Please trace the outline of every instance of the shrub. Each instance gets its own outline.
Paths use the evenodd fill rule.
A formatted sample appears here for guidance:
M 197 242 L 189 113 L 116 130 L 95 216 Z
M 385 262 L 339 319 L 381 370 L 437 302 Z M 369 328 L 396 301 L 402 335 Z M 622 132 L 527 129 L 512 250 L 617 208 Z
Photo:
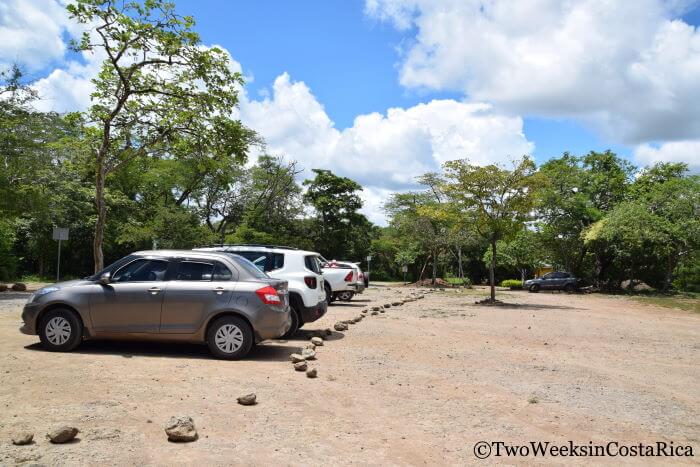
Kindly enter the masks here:
M 445 277 L 447 278 L 445 280 L 449 283 L 454 286 L 461 286 L 469 288 L 471 288 L 472 284 L 472 282 L 470 278 L 469 277 L 465 277 L 461 279 L 457 277 Z
M 523 284 L 521 280 L 513 279 L 506 279 L 508 280 L 503 280 L 500 285 L 502 287 L 514 287 L 521 288 Z

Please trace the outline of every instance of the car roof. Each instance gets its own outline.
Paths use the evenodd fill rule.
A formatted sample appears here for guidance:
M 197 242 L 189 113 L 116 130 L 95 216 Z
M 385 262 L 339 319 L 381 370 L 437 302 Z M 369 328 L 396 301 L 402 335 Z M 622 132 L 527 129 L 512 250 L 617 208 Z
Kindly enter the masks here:
M 183 257 L 192 258 L 211 259 L 212 257 L 225 258 L 231 258 L 224 253 L 215 251 L 205 251 L 183 250 L 169 250 L 166 249 L 162 250 L 147 250 L 134 252 L 133 254 L 139 256 L 150 256 L 181 258 Z
M 234 253 L 237 251 L 267 251 L 275 253 L 288 254 L 307 255 L 320 256 L 317 252 L 295 249 L 284 247 L 261 245 L 221 245 L 217 246 L 210 246 L 197 248 L 193 251 L 226 252 Z

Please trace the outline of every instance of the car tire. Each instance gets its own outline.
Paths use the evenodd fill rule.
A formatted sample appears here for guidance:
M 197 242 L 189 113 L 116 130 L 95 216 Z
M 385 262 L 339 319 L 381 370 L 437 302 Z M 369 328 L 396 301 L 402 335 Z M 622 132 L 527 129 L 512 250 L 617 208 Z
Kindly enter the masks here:
M 575 288 L 573 284 L 569 283 L 567 285 L 566 283 L 563 289 L 566 293 L 573 293 L 575 290 Z
M 42 344 L 47 350 L 55 352 L 67 352 L 75 349 L 82 341 L 83 327 L 81 321 L 73 310 L 58 308 L 49 311 L 42 317 L 39 327 L 39 336 Z
M 335 299 L 335 297 L 330 287 L 326 285 L 325 288 L 326 300 L 328 304 L 332 303 Z
M 292 323 L 289 329 L 281 338 L 286 339 L 293 336 L 298 330 L 301 326 L 301 322 L 299 314 L 294 305 L 290 305 L 290 314 L 292 321 Z
M 529 287 L 529 292 L 534 293 L 536 293 L 540 291 L 540 285 L 538 284 L 534 284 Z
M 344 301 L 348 302 L 351 301 L 354 295 L 354 292 L 350 291 L 343 291 L 338 293 L 338 298 L 340 301 Z
M 207 333 L 207 343 L 211 353 L 217 358 L 229 360 L 237 360 L 246 356 L 252 348 L 254 340 L 253 331 L 248 323 L 242 319 L 236 316 L 224 316 L 215 320 L 209 327 Z

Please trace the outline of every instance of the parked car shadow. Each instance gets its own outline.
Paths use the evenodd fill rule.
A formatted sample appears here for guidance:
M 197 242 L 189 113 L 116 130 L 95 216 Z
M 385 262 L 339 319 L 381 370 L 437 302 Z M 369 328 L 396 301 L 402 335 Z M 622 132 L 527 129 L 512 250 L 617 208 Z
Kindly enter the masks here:
M 94 355 L 120 355 L 125 358 L 131 358 L 135 356 L 146 357 L 191 359 L 205 359 L 216 360 L 205 345 L 185 343 L 166 343 L 138 341 L 124 341 L 96 340 L 83 342 L 80 346 L 70 353 Z M 289 359 L 289 354 L 299 351 L 299 346 L 279 345 L 268 345 L 264 343 L 254 347 L 251 351 L 243 360 L 285 361 Z M 26 350 L 45 352 L 50 353 L 39 343 L 24 346 Z
M 272 341 L 264 342 L 254 347 L 246 359 L 246 360 L 263 361 L 288 362 L 290 354 L 300 352 L 300 345 L 281 345 L 276 341 Z
M 323 336 L 324 341 L 331 341 L 343 339 L 345 337 L 343 333 L 335 331 L 334 330 L 330 336 L 323 335 L 323 330 L 305 329 L 299 329 L 294 335 L 289 337 L 285 340 L 278 340 L 275 342 L 298 341 L 302 341 L 309 340 L 313 337 L 319 334 Z

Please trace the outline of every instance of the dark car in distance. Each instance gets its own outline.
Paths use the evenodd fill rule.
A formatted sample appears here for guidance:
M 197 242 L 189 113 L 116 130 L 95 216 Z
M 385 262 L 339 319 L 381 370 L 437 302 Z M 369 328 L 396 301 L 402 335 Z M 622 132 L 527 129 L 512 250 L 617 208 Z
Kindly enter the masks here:
M 567 292 L 572 292 L 576 290 L 578 286 L 579 280 L 567 272 L 555 271 L 546 274 L 541 277 L 525 281 L 523 287 L 532 292 L 537 292 L 541 290 L 563 290 Z

